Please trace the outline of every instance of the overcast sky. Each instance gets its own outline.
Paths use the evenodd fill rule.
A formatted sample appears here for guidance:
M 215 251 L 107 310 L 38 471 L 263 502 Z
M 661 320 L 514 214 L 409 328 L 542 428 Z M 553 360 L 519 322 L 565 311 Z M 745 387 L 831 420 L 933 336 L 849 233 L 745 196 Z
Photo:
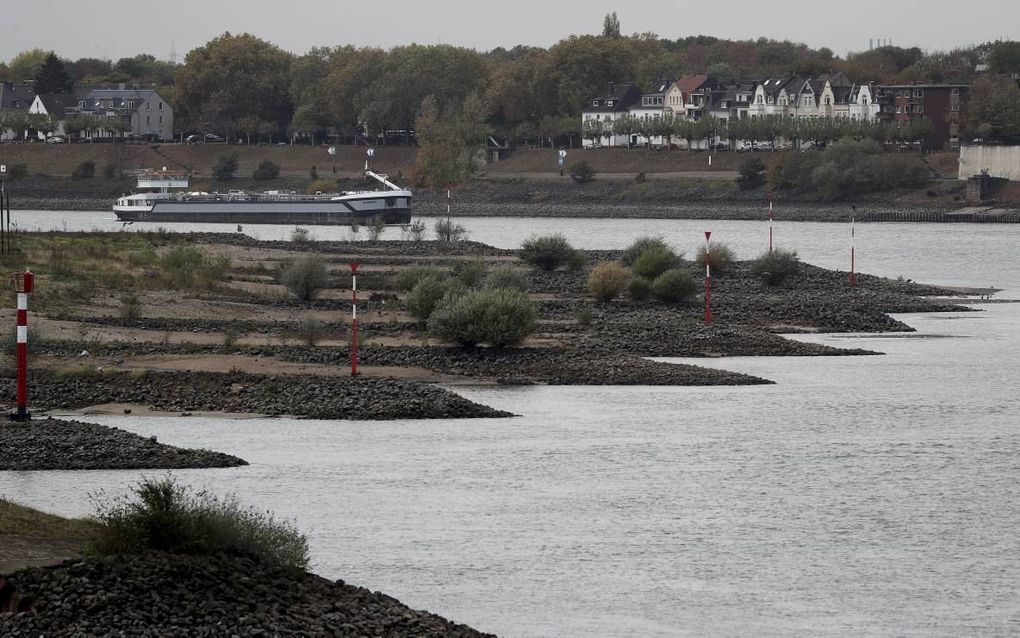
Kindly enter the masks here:
M 790 0 L 781 4 L 767 0 L 635 0 L 608 2 L 597 0 L 386 0 L 381 2 L 340 0 L 168 0 L 162 2 L 111 0 L 2 0 L 0 14 L 0 60 L 8 61 L 19 51 L 36 47 L 55 50 L 63 58 L 95 57 L 115 59 L 144 52 L 167 60 L 174 46 L 180 60 L 190 50 L 225 32 L 250 32 L 294 53 L 303 53 L 313 46 L 347 44 L 389 47 L 413 42 L 432 44 L 440 42 L 483 49 L 520 44 L 547 46 L 570 34 L 600 33 L 603 15 L 616 10 L 625 34 L 650 31 L 669 38 L 700 34 L 731 38 L 767 37 L 805 42 L 813 47 L 828 46 L 838 55 L 867 49 L 869 38 L 890 38 L 894 44 L 932 49 L 946 49 L 998 39 L 1020 40 L 1020 0 L 987 0 L 983 2 L 892 0 Z

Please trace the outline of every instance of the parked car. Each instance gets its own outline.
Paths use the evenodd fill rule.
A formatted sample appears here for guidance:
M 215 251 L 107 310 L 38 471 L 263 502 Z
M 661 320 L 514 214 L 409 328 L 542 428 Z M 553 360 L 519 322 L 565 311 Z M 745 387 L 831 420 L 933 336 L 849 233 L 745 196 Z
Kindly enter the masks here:
M 67 142 L 64 137 L 57 135 L 53 135 L 55 136 L 50 136 L 46 138 L 46 144 L 59 144 Z

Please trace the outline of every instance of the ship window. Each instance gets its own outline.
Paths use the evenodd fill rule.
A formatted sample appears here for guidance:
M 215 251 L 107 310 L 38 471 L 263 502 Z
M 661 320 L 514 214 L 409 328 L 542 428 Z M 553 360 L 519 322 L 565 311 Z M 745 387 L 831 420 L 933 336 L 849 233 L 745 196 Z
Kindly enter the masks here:
M 387 197 L 386 200 L 386 207 L 391 208 L 395 206 L 396 202 L 396 198 L 394 197 Z

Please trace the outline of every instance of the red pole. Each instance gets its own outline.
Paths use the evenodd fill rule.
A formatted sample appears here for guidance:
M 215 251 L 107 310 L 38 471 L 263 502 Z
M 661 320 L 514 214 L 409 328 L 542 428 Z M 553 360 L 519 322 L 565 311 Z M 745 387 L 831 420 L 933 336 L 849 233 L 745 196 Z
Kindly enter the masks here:
M 706 325 L 712 323 L 711 302 L 711 285 L 710 262 L 710 241 L 711 231 L 705 231 L 706 244 L 705 263 L 706 274 L 705 281 L 706 286 L 705 303 L 705 313 L 704 320 Z
M 357 316 L 357 296 L 356 275 L 359 264 L 351 261 L 350 266 L 352 273 L 352 323 L 351 346 L 351 376 L 356 377 L 358 373 L 357 368 L 358 362 L 357 349 L 358 345 Z
M 857 280 L 855 270 L 855 208 L 854 206 L 851 221 L 851 249 L 850 253 L 851 261 L 851 265 L 849 279 L 849 286 L 856 286 Z
M 17 412 L 10 417 L 15 421 L 27 421 L 31 419 L 27 409 L 27 353 L 28 343 L 27 320 L 28 296 L 32 291 L 34 286 L 34 273 L 26 270 L 19 279 L 15 277 L 15 282 L 19 284 L 17 288 L 17 338 L 16 349 L 17 371 Z

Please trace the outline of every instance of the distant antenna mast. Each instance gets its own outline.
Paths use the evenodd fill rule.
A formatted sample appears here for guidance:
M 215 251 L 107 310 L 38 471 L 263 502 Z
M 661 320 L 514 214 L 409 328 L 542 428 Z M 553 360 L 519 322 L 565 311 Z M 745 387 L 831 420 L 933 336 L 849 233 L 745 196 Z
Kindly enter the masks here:
M 169 56 L 169 59 L 172 64 L 176 65 L 178 56 L 175 45 L 175 41 L 172 40 L 171 48 Z

